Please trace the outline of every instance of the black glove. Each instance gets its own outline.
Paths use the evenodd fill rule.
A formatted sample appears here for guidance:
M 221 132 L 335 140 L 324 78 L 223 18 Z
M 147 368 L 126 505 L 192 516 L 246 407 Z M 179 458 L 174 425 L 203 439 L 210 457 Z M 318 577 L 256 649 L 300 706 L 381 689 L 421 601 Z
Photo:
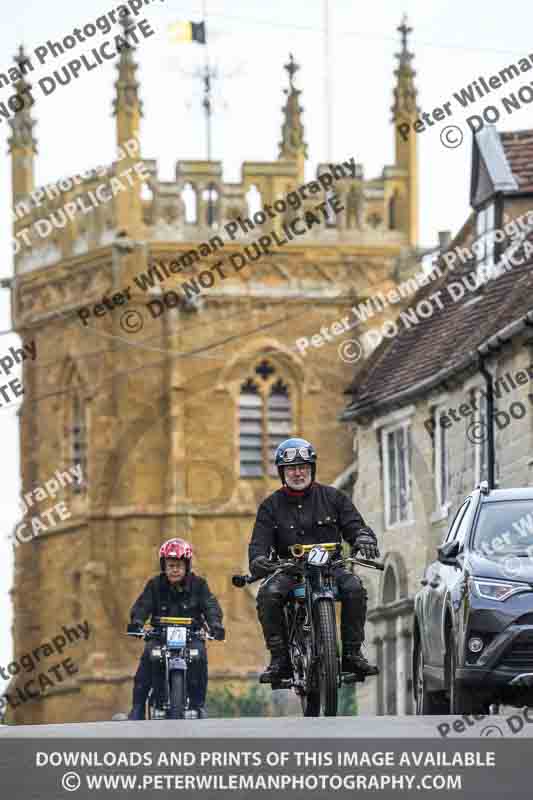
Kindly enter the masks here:
M 376 560 L 380 555 L 376 540 L 371 535 L 363 533 L 358 536 L 352 547 L 352 557 L 355 557 L 359 551 L 360 551 L 363 558 L 367 560 Z
M 138 633 L 143 630 L 144 623 L 139 621 L 140 620 L 132 620 L 130 624 L 128 624 L 127 629 L 127 633 L 131 634 L 135 634 Z
M 250 563 L 250 570 L 253 575 L 259 577 L 264 577 L 272 573 L 278 568 L 278 564 L 265 556 L 258 556 Z
M 292 565 L 288 566 L 283 570 L 284 574 L 288 575 L 292 577 L 300 577 L 304 571 L 304 567 L 302 563 L 296 563 Z
M 225 629 L 223 625 L 219 622 L 215 622 L 209 625 L 211 635 L 213 636 L 215 640 L 220 641 L 224 641 L 225 637 Z

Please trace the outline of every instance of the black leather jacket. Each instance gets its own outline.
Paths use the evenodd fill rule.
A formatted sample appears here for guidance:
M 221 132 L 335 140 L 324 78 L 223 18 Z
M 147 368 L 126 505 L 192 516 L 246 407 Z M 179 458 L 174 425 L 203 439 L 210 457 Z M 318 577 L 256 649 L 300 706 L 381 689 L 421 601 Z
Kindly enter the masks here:
M 148 581 L 143 591 L 132 607 L 130 613 L 130 617 L 132 621 L 144 622 L 149 618 L 160 616 L 185 616 L 192 617 L 196 625 L 200 628 L 205 619 L 210 626 L 214 623 L 222 623 L 223 612 L 216 598 L 210 591 L 206 580 L 192 573 L 186 576 L 180 585 L 171 585 L 165 574 L 161 573 Z
M 333 487 L 314 482 L 304 493 L 291 494 L 284 486 L 263 501 L 259 507 L 249 547 L 249 563 L 259 556 L 269 556 L 272 547 L 280 558 L 291 556 L 287 547 L 298 542 L 308 544 L 324 542 L 341 542 L 342 538 L 353 545 L 360 534 L 370 535 L 377 541 L 375 534 L 366 524 L 354 505 L 346 495 Z

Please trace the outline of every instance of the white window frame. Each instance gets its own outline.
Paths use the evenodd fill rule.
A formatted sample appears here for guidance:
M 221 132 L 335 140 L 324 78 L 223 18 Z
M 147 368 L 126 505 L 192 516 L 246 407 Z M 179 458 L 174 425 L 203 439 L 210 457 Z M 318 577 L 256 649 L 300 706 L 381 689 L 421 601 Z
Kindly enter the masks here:
M 411 471 L 410 467 L 411 455 L 410 449 L 411 441 L 411 427 L 410 420 L 405 420 L 397 424 L 388 425 L 381 428 L 381 439 L 383 459 L 384 514 L 385 518 L 385 528 L 390 529 L 401 528 L 414 522 Z M 403 429 L 405 438 L 407 445 L 405 452 L 404 470 L 406 479 L 407 494 L 407 514 L 406 518 L 391 522 L 391 488 L 389 484 L 389 456 L 387 442 L 387 436 Z M 399 469 L 398 471 L 398 488 L 399 486 Z
M 490 234 L 495 230 L 495 207 L 494 203 L 491 203 L 478 211 L 476 217 L 476 238 L 475 243 L 482 242 L 484 251 L 482 255 L 476 255 L 476 275 L 478 279 L 483 282 L 494 276 L 495 265 L 494 250 L 495 250 L 494 239 Z

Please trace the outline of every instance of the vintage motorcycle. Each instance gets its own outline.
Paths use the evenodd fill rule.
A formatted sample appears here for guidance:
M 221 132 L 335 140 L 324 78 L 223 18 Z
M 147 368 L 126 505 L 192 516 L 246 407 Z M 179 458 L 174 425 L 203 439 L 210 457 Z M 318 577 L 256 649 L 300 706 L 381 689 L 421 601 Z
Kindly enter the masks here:
M 154 642 L 151 652 L 151 657 L 162 665 L 163 680 L 161 693 L 156 692 L 152 686 L 148 699 L 148 719 L 174 719 L 197 718 L 197 712 L 188 709 L 187 684 L 187 669 L 192 660 L 199 656 L 199 651 L 192 646 L 194 639 L 210 640 L 214 639 L 205 626 L 201 628 L 193 627 L 193 620 L 189 617 L 154 617 L 151 628 L 139 628 L 135 625 L 129 624 L 127 628 L 127 635 Z
M 289 547 L 294 559 L 279 560 L 274 575 L 284 572 L 298 564 L 301 568 L 301 578 L 290 594 L 284 609 L 285 634 L 294 677 L 272 683 L 272 689 L 293 688 L 300 698 L 304 716 L 320 716 L 321 708 L 325 716 L 336 716 L 338 704 L 338 689 L 343 685 L 365 680 L 364 676 L 357 673 L 342 673 L 335 613 L 335 600 L 339 598 L 333 570 L 342 565 L 354 564 L 380 570 L 384 569 L 384 564 L 359 558 L 342 558 L 339 543 L 324 543 L 313 545 L 298 544 Z M 233 586 L 242 587 L 261 579 L 246 575 L 236 575 L 232 579 Z

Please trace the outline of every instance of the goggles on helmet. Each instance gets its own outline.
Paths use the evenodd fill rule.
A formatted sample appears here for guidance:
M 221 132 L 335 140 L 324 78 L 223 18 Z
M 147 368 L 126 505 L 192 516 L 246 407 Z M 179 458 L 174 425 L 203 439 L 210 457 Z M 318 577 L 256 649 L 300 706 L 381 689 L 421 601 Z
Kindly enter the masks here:
M 295 448 L 297 447 L 292 447 L 286 449 L 282 457 L 284 462 L 289 463 L 295 460 L 299 456 L 306 461 L 310 461 L 311 457 L 309 448 L 305 447 Z

